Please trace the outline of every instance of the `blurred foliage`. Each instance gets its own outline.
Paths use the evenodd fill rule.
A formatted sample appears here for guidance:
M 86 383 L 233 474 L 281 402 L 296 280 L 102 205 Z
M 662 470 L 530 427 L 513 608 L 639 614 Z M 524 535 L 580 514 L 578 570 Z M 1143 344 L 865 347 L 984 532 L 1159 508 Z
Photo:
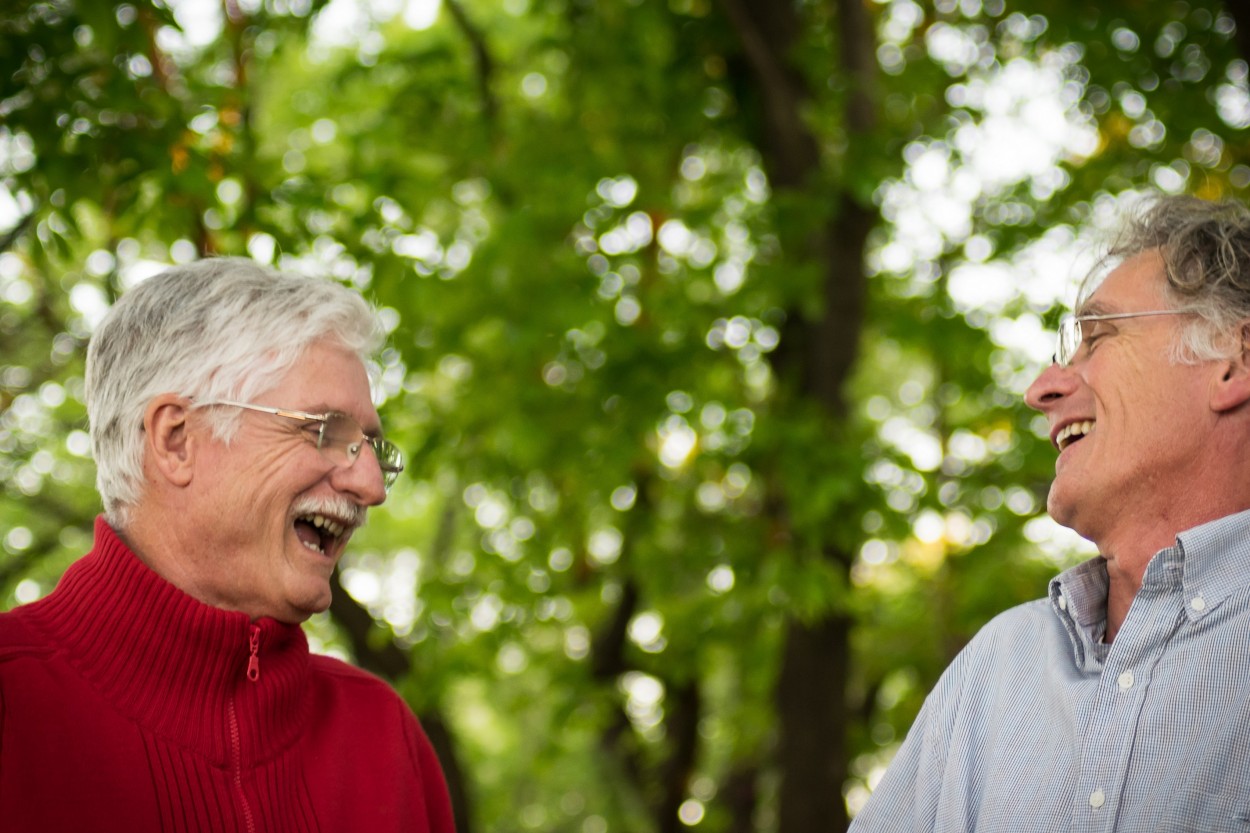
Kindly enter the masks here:
M 1144 188 L 1242 196 L 1250 182 L 1250 101 L 1235 19 L 1213 2 L 793 2 L 782 15 L 743 0 L 443 0 L 443 5 L 309 0 L 47 1 L 0 10 L 0 586 L 5 607 L 38 597 L 88 544 L 95 497 L 82 400 L 82 348 L 112 299 L 163 263 L 234 253 L 347 281 L 384 309 L 392 336 L 379 365 L 381 414 L 410 466 L 343 565 L 342 583 L 376 620 L 367 640 L 347 638 L 340 617 L 316 617 L 309 631 L 331 651 L 401 651 L 402 690 L 421 714 L 446 724 L 465 830 L 776 830 L 784 817 L 778 683 L 788 633 L 821 622 L 850 621 L 849 656 L 836 684 L 846 800 L 855 807 L 947 662 L 989 616 L 1043 592 L 1047 577 L 1079 555 L 1041 514 L 1054 456 L 1019 394 L 1047 356 L 1023 348 L 1071 297 L 1069 275 L 1048 275 L 1126 193 Z M 787 372 L 793 323 L 844 311 L 853 374 L 823 401 Z M 792 102 L 750 72 L 768 26 L 789 23 Z M 814 145 L 813 163 L 789 180 L 795 156 L 770 145 L 764 116 L 790 109 Z M 835 263 L 814 240 L 847 220 L 851 205 L 873 219 L 864 248 Z M 866 302 L 841 309 L 820 277 L 832 269 L 867 278 Z M 839 820 L 843 795 L 806 795 L 813 808 Z M 996 134 L 1011 118 L 1025 125 L 1015 145 Z

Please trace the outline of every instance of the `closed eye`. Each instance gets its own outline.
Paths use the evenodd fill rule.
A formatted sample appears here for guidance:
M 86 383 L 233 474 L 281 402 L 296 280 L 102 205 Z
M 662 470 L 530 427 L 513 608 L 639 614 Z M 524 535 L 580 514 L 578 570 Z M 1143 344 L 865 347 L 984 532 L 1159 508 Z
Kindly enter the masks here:
M 1100 322 L 1093 322 L 1083 335 L 1082 341 L 1088 352 L 1092 351 L 1096 344 L 1105 337 L 1114 334 L 1114 329 Z

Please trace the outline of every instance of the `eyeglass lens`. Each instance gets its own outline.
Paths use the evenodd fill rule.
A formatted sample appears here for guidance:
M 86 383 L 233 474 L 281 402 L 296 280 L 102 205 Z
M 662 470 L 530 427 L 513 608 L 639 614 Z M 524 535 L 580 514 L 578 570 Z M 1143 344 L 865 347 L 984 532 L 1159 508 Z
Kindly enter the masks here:
M 1083 331 L 1081 322 L 1073 318 L 1066 318 L 1061 321 L 1058 332 L 1057 349 L 1055 360 L 1061 366 L 1067 366 L 1075 356 L 1083 340 Z
M 355 462 L 365 442 L 372 446 L 383 474 L 385 485 L 389 488 L 403 469 L 400 450 L 392 443 L 383 439 L 367 437 L 360 425 L 348 415 L 340 413 L 330 413 L 322 424 L 318 439 L 318 449 L 336 464 L 347 466 Z

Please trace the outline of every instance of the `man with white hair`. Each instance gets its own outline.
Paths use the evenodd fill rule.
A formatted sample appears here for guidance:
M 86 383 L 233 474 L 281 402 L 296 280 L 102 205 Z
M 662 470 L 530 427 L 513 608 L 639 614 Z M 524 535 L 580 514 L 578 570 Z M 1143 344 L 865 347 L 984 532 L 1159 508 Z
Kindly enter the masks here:
M 408 707 L 385 683 L 342 662 L 310 654 L 300 623 L 329 604 L 331 573 L 369 506 L 379 505 L 402 467 L 399 451 L 382 434 L 364 362 L 381 341 L 375 313 L 356 292 L 328 281 L 278 274 L 243 259 L 212 259 L 167 271 L 136 286 L 115 305 L 92 338 L 87 358 L 87 408 L 104 514 L 96 523 L 94 549 L 70 567 L 51 595 L 0 616 L 0 827 L 16 831 L 370 831 L 449 833 L 454 829 L 445 784 L 431 746 Z
M 1061 322 L 1055 360 L 1028 389 L 1025 402 L 1046 416 L 1058 458 L 1047 505 L 1051 517 L 1097 544 L 1100 555 L 1053 578 L 1047 598 L 1006 611 L 981 630 L 941 677 L 880 784 L 851 827 L 855 833 L 1102 831 L 1250 831 L 1250 213 L 1241 205 L 1174 197 L 1158 200 L 1131 222 L 1111 253 L 1114 270 L 1084 286 L 1075 315 Z

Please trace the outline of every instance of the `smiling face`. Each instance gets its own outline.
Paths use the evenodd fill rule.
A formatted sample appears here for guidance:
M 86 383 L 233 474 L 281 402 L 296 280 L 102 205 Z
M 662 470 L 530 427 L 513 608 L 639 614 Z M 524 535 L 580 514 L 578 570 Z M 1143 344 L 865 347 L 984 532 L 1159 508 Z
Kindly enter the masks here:
M 1054 520 L 1099 543 L 1116 528 L 1132 529 L 1135 523 L 1166 516 L 1189 502 L 1189 495 L 1202 478 L 1203 444 L 1215 417 L 1208 403 L 1215 363 L 1182 364 L 1171 361 L 1170 349 L 1187 317 L 1173 315 L 1128 318 L 1086 323 L 1085 338 L 1070 367 L 1049 366 L 1026 392 L 1026 403 L 1048 416 L 1052 441 L 1060 452 L 1047 507 Z M 1155 250 L 1131 257 L 1109 275 L 1078 314 L 1107 314 L 1169 309 L 1174 306 L 1164 296 L 1163 261 Z
M 316 449 L 317 423 L 243 410 L 237 432 L 228 444 L 212 437 L 206 408 L 192 412 L 187 433 L 200 437 L 193 476 L 179 519 L 184 557 L 184 589 L 211 605 L 296 623 L 330 605 L 330 576 L 354 529 L 364 521 L 364 509 L 385 500 L 383 477 L 374 454 L 366 445 L 352 466 L 337 466 Z M 319 413 L 338 410 L 352 417 L 370 434 L 378 433 L 378 418 L 371 401 L 367 374 L 358 356 L 333 342 L 314 343 L 277 386 L 253 398 L 255 404 Z

